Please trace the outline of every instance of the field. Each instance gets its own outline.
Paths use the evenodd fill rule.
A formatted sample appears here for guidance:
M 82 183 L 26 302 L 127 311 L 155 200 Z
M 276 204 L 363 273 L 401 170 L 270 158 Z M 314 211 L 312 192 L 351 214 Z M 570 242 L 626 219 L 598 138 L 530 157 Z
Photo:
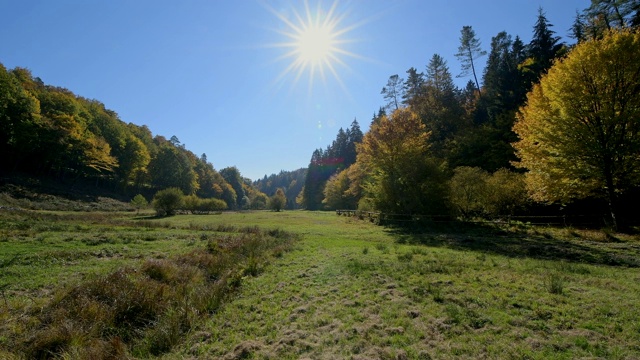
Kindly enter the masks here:
M 84 212 L 29 212 L 0 210 L 0 358 L 102 358 L 223 359 L 414 359 L 491 358 L 570 359 L 581 358 L 640 359 L 640 239 L 636 236 L 589 230 L 534 227 L 523 224 L 473 226 L 460 224 L 440 225 L 409 231 L 382 227 L 332 213 L 298 211 L 225 213 L 214 215 L 182 215 L 166 218 L 151 218 L 149 214 Z M 127 280 L 123 297 L 137 306 L 116 306 L 122 316 L 111 319 L 101 310 L 111 299 L 98 290 L 119 279 Z M 104 327 L 90 322 L 94 317 L 106 322 Z M 137 294 L 148 287 L 150 293 Z

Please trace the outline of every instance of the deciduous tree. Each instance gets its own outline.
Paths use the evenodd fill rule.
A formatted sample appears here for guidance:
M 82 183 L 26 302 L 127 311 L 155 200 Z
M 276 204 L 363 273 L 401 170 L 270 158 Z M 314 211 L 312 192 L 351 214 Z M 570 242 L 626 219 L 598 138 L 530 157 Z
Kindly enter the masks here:
M 373 199 L 377 210 L 394 213 L 405 214 L 421 214 L 436 213 L 442 209 L 444 193 L 444 180 L 440 163 L 431 157 L 429 153 L 428 139 L 429 135 L 417 114 L 408 109 L 402 108 L 394 112 L 389 119 L 384 115 L 377 124 L 373 124 L 361 143 L 358 147 L 358 162 L 370 171 L 370 180 L 365 187 L 369 197 Z
M 287 200 L 283 190 L 281 189 L 277 189 L 275 194 L 271 197 L 269 203 L 269 207 L 273 210 L 278 212 L 281 211 L 285 207 Z
M 591 40 L 578 44 L 564 60 L 556 63 L 528 95 L 527 105 L 521 109 L 514 129 L 520 139 L 514 146 L 520 159 L 516 166 L 527 169 L 526 182 L 529 190 L 535 200 L 549 202 L 564 202 L 595 195 L 603 196 L 608 200 L 613 224 L 617 226 L 618 214 L 617 203 L 620 195 L 640 185 L 640 93 L 640 33 L 627 31 L 609 33 L 601 40 Z

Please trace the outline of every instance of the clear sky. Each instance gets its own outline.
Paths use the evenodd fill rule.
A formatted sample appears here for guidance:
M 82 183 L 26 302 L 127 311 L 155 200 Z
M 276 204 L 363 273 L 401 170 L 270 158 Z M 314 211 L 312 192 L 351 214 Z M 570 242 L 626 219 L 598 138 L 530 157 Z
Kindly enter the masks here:
M 576 12 L 589 6 L 590 0 L 381 0 L 321 1 L 263 0 L 0 0 L 0 61 L 6 68 L 25 67 L 47 84 L 64 87 L 85 98 L 97 99 L 116 112 L 123 121 L 148 126 L 154 135 L 175 136 L 197 155 L 205 153 L 216 169 L 237 165 L 242 175 L 254 180 L 284 170 L 293 170 L 307 166 L 314 149 L 329 146 L 340 127 L 347 128 L 356 117 L 364 132 L 368 129 L 372 116 L 383 103 L 380 91 L 391 74 L 403 76 L 411 66 L 423 71 L 434 52 L 444 56 L 454 76 L 461 72 L 456 56 L 461 27 L 471 25 L 488 52 L 492 36 L 503 30 L 529 43 L 538 8 L 542 7 L 558 36 L 571 44 L 568 34 Z M 325 65 L 319 65 L 311 58 L 330 55 Z M 455 79 L 461 87 L 470 79 Z M 484 69 L 485 57 L 479 60 Z

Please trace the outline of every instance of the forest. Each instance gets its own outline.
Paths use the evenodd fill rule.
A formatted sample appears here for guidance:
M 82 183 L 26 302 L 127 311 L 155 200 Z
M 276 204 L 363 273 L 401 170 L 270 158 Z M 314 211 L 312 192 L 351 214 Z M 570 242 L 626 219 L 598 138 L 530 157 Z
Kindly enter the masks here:
M 640 197 L 640 147 L 639 130 L 640 64 L 636 61 L 640 52 L 640 2 L 633 0 L 610 1 L 600 0 L 576 15 L 571 31 L 571 45 L 557 36 L 541 7 L 529 44 L 504 31 L 494 35 L 486 51 L 470 25 L 462 27 L 458 54 L 459 70 L 450 68 L 441 55 L 433 54 L 423 72 L 413 66 L 402 75 L 391 75 L 381 91 L 385 104 L 375 111 L 366 134 L 355 119 L 347 130 L 341 128 L 331 146 L 313 151 L 308 168 L 276 174 L 253 181 L 243 177 L 235 166 L 216 170 L 205 154 L 197 156 L 175 137 L 155 136 L 147 126 L 127 123 L 98 100 L 84 98 L 65 88 L 47 85 L 25 68 L 7 69 L 0 65 L 0 177 L 17 173 L 49 178 L 68 184 L 79 182 L 90 183 L 129 198 L 141 193 L 148 200 L 161 189 L 176 188 L 192 202 L 210 199 L 208 210 L 237 209 L 264 209 L 278 202 L 274 210 L 303 208 L 309 210 L 355 209 L 396 214 L 432 216 L 441 215 L 466 219 L 528 215 L 590 215 L 598 225 L 621 229 L 634 221 L 632 207 Z M 464 89 L 454 85 L 454 76 L 470 79 Z
M 81 97 L 66 89 L 45 84 L 27 69 L 19 68 L 8 70 L 0 63 L 0 151 L 3 155 L 0 159 L 0 175 L 4 177 L 17 172 L 38 178 L 43 177 L 71 185 L 81 182 L 91 182 L 98 188 L 107 189 L 128 198 L 140 193 L 150 200 L 159 189 L 178 188 L 183 194 L 195 196 L 200 199 L 219 199 L 214 209 L 265 209 L 269 199 L 264 193 L 253 186 L 251 180 L 242 177 L 239 170 L 233 166 L 216 171 L 205 154 L 198 156 L 188 150 L 175 135 L 168 139 L 160 135 L 153 135 L 148 127 L 123 122 L 115 112 L 106 108 L 100 101 Z
M 423 72 L 411 66 L 404 76 L 392 74 L 380 92 L 386 103 L 373 115 L 369 131 L 362 136 L 356 121 L 348 131 L 340 130 L 335 140 L 326 150 L 317 149 L 312 155 L 300 202 L 306 209 L 354 209 L 408 215 L 446 215 L 465 219 L 522 216 L 587 216 L 592 225 L 622 228 L 635 221 L 633 207 L 639 199 L 640 172 L 640 64 L 636 61 L 640 53 L 640 4 L 636 1 L 593 1 L 591 6 L 576 15 L 571 31 L 572 44 L 562 41 L 540 7 L 530 43 L 524 43 L 519 36 L 501 32 L 492 38 L 487 52 L 470 25 L 461 29 L 459 49 L 460 77 L 471 78 L 462 90 L 454 84 L 454 72 L 440 54 L 433 54 Z M 486 66 L 481 74 L 479 70 L 486 55 Z

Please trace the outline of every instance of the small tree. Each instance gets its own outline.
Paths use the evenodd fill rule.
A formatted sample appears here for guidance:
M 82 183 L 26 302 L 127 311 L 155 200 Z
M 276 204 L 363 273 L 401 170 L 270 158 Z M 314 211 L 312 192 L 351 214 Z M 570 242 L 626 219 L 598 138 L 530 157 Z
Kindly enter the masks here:
M 265 209 L 267 208 L 267 204 L 269 200 L 268 196 L 266 194 L 259 192 L 261 193 L 256 194 L 250 204 L 250 209 L 259 210 Z
M 182 209 L 190 212 L 194 214 L 199 211 L 201 206 L 202 200 L 195 195 L 192 195 L 194 194 L 183 197 L 182 204 Z
M 270 200 L 269 205 L 271 209 L 276 211 L 278 212 L 282 210 L 286 204 L 287 200 L 283 190 L 278 188 L 275 194 L 275 195 L 270 198 Z
M 487 183 L 489 178 L 489 173 L 477 167 L 468 167 L 465 166 L 454 169 L 454 175 L 449 183 L 449 201 L 454 210 L 465 219 L 480 215 L 484 212 L 487 187 Z
M 138 194 L 131 200 L 130 204 L 137 210 L 138 214 L 140 210 L 148 207 L 148 202 L 144 196 L 140 194 Z
M 493 173 L 487 181 L 486 204 L 486 212 L 491 215 L 496 216 L 510 216 L 514 215 L 516 211 L 524 207 L 529 200 L 523 174 L 517 173 L 503 168 Z
M 184 195 L 180 189 L 174 187 L 158 191 L 155 195 L 153 201 L 153 206 L 159 216 L 167 216 L 174 215 L 176 210 L 180 208 L 182 205 Z

